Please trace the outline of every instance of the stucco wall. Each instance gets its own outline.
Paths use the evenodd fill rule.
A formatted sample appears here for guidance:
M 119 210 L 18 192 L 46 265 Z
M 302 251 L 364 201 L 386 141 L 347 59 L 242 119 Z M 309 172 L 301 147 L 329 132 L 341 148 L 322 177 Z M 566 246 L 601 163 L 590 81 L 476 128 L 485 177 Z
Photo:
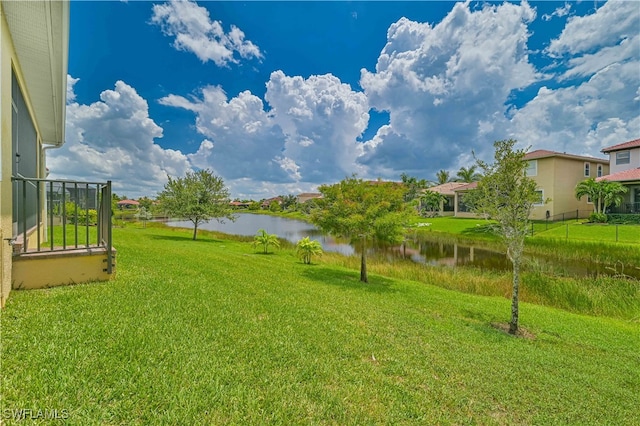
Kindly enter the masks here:
M 13 233 L 12 224 L 12 185 L 11 181 L 13 152 L 12 143 L 12 102 L 11 79 L 13 70 L 20 85 L 37 134 L 37 143 L 36 152 L 38 152 L 37 170 L 42 170 L 42 165 L 40 135 L 38 124 L 35 120 L 29 94 L 26 89 L 22 72 L 7 25 L 3 9 L 0 2 L 0 139 L 0 161 L 1 165 L 0 180 L 0 232 L 1 242 L 0 255 L 1 259 L 0 284 L 0 302 L 3 307 L 11 290 L 12 276 L 12 249 L 5 239 L 11 238 Z
M 623 171 L 640 167 L 640 148 L 632 148 L 630 151 L 630 163 L 628 164 L 616 165 L 616 152 L 610 152 L 610 157 L 611 173 L 617 173 Z
M 0 305 L 4 305 L 11 289 L 11 250 L 4 238 L 11 238 L 12 230 L 12 209 L 11 200 L 12 196 L 11 185 L 11 79 L 11 61 L 13 54 L 13 50 L 3 10 L 0 2 L 0 168 L 0 239 L 0 281 Z

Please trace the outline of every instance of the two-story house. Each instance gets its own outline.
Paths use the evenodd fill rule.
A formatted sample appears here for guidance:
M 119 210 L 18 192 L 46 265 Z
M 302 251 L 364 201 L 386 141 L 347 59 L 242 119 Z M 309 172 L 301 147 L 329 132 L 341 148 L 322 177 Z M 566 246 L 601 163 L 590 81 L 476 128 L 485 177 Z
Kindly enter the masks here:
M 586 197 L 580 200 L 575 198 L 575 188 L 578 183 L 591 177 L 596 178 L 609 174 L 609 162 L 605 159 L 570 154 L 546 150 L 536 150 L 526 154 L 524 158 L 527 162 L 526 175 L 536 182 L 540 200 L 533 208 L 530 219 L 535 220 L 562 220 L 570 218 L 587 217 L 593 210 L 593 204 L 588 201 Z M 464 192 L 474 189 L 477 183 L 463 185 L 455 189 L 455 217 L 471 217 L 475 216 L 464 203 Z
M 588 217 L 593 210 L 593 204 L 585 197 L 579 200 L 575 196 L 575 189 L 578 183 L 586 179 L 604 176 L 609 173 L 609 162 L 605 159 L 590 157 L 545 150 L 536 150 L 526 154 L 524 158 L 528 163 L 527 176 L 533 179 L 537 184 L 537 190 L 540 195 L 540 201 L 533 209 L 531 219 L 538 220 L 548 219 L 555 220 L 572 217 Z
M 621 205 L 617 207 L 611 206 L 610 211 L 616 213 L 640 213 L 640 138 L 605 148 L 601 152 L 609 155 L 610 172 L 598 179 L 619 182 L 628 188 L 628 192 L 624 195 L 624 199 Z

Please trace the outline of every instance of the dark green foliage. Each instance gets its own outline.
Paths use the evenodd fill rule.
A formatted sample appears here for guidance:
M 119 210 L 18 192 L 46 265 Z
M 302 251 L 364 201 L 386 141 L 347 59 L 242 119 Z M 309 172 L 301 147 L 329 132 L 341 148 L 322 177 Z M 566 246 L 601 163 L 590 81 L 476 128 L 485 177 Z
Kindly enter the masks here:
M 640 214 L 607 214 L 607 222 L 615 224 L 640 224 Z

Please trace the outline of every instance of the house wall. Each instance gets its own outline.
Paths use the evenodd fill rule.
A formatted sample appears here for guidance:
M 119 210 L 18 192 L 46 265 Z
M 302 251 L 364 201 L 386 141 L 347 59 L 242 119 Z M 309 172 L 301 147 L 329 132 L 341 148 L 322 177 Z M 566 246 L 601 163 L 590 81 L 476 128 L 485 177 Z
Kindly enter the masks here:
M 543 191 L 543 199 L 548 199 L 555 200 L 556 196 L 554 192 L 555 187 L 554 183 L 556 178 L 555 173 L 555 157 L 549 157 L 536 159 L 533 161 L 537 161 L 537 172 L 535 176 L 528 176 L 536 182 L 536 189 Z M 553 202 L 549 202 L 543 205 L 538 205 L 533 207 L 530 218 L 534 220 L 545 220 L 547 209 L 552 217 L 554 214 L 554 207 Z
M 12 72 L 14 72 L 24 95 L 26 105 L 36 129 L 37 139 L 36 153 L 38 153 L 37 170 L 42 170 L 42 156 L 40 131 L 34 117 L 33 109 L 29 94 L 26 90 L 23 74 L 16 54 L 1 3 L 0 4 L 0 162 L 1 166 L 0 177 L 0 269 L 0 305 L 3 307 L 11 290 L 12 276 L 12 248 L 6 240 L 13 237 L 12 213 L 13 205 L 12 201 L 13 193 L 11 180 L 13 155 L 12 140 L 12 98 L 11 94 Z
M 569 213 L 578 211 L 581 217 L 587 216 L 594 208 L 593 204 L 587 202 L 587 196 L 578 201 L 575 196 L 575 188 L 578 183 L 590 177 L 597 177 L 597 164 L 603 165 L 603 175 L 609 174 L 609 165 L 605 162 L 589 161 L 590 167 L 590 175 L 585 177 L 585 160 L 559 157 L 538 158 L 538 171 L 536 176 L 531 178 L 536 181 L 538 189 L 543 189 L 543 198 L 551 200 L 544 205 L 535 206 L 532 212 L 531 219 L 536 220 L 545 220 L 547 210 L 552 218 L 563 213 Z
M 640 167 L 640 148 L 631 148 L 630 151 L 630 164 L 616 165 L 616 152 L 609 153 L 610 159 L 609 163 L 610 165 L 610 174 L 617 173 L 623 171 Z

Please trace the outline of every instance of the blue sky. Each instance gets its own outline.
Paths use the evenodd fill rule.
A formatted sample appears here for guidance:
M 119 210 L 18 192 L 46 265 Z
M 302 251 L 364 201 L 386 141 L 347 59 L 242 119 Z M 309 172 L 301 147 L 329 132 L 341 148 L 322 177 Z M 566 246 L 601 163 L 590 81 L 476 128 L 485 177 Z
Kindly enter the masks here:
M 640 137 L 640 6 L 634 1 L 501 3 L 497 2 L 158 2 L 134 1 L 126 2 L 71 2 L 66 144 L 47 153 L 51 177 L 90 180 L 112 180 L 117 193 L 133 197 L 157 195 L 169 176 L 182 176 L 187 171 L 208 167 L 224 179 L 234 198 L 260 198 L 315 190 L 320 183 L 333 183 L 355 172 L 362 178 L 399 179 L 401 172 L 432 180 L 440 168 L 454 172 L 473 163 L 472 151 L 485 160 L 491 157 L 493 140 L 515 138 L 521 146 L 602 157 L 601 148 Z

